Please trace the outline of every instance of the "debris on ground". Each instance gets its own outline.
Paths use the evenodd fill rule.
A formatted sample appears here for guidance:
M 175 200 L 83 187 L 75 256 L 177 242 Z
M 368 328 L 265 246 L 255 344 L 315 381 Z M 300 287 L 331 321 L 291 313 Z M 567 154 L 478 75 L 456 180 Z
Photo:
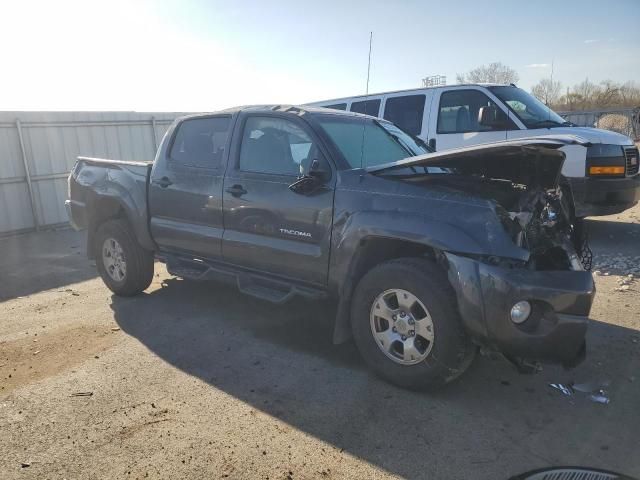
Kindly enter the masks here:
M 112 327 L 111 330 L 112 331 L 114 332 L 122 330 L 119 328 L 121 327 Z
M 21 462 L 21 468 L 26 468 L 31 466 L 31 463 L 29 462 Z
M 625 276 L 618 279 L 618 287 L 615 288 L 614 291 L 626 291 L 630 290 L 632 284 L 633 286 L 635 279 L 634 274 L 630 274 Z
M 70 395 L 70 397 L 89 397 L 93 395 L 93 392 L 75 392 Z
M 611 403 L 605 388 L 609 386 L 609 382 L 607 381 L 597 383 L 593 382 L 581 383 L 583 384 L 570 383 L 566 384 L 554 383 L 549 384 L 549 386 L 560 391 L 564 396 L 571 396 L 578 392 L 586 394 L 591 401 L 597 403 L 606 404 Z
M 549 386 L 558 390 L 562 392 L 563 394 L 564 395 L 569 396 L 573 395 L 573 392 L 570 386 L 562 384 L 558 384 L 552 383 L 553 384 L 549 384 Z

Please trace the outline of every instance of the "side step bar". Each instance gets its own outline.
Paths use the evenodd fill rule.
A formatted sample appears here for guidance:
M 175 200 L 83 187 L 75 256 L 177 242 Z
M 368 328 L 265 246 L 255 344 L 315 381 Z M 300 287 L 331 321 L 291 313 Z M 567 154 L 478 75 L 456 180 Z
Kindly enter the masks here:
M 277 304 L 285 303 L 296 296 L 300 296 L 310 299 L 320 299 L 326 297 L 326 292 L 321 289 L 299 285 L 285 280 L 253 272 L 235 268 L 229 265 L 210 262 L 202 259 L 185 257 L 167 254 L 162 254 L 157 257 L 166 263 L 167 270 L 172 275 L 194 280 L 212 280 L 221 282 L 237 287 L 242 293 Z

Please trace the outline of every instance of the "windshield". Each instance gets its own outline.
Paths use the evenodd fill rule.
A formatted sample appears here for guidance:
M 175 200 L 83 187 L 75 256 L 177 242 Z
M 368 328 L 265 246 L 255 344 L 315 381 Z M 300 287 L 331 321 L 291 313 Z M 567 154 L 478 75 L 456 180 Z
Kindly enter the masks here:
M 421 140 L 415 138 L 403 131 L 392 123 L 368 118 L 331 115 L 317 117 L 318 123 L 335 145 L 351 168 L 363 168 L 392 162 L 413 156 L 428 153 L 428 149 Z
M 519 88 L 511 86 L 496 86 L 488 88 L 507 105 L 510 109 L 523 123 L 528 128 L 550 128 L 560 126 L 569 126 L 572 124 L 566 121 L 534 96 Z

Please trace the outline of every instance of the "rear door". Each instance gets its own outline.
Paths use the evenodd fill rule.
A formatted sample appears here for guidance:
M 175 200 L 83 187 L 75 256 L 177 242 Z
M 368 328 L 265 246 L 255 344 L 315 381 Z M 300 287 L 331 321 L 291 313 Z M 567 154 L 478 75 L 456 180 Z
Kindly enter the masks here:
M 428 143 L 438 151 L 454 148 L 498 141 L 507 139 L 507 129 L 518 129 L 508 117 L 505 107 L 488 96 L 483 89 L 475 87 L 436 90 L 430 119 L 429 136 Z M 495 106 L 504 116 L 505 127 L 493 127 L 480 125 L 478 121 L 479 109 L 484 106 Z
M 223 227 L 222 196 L 223 172 L 226 161 L 232 120 L 230 115 L 215 115 L 187 119 L 181 122 L 174 131 L 168 144 L 160 155 L 153 167 L 149 192 L 150 223 L 153 237 L 162 250 L 173 251 L 211 258 L 220 258 Z
M 402 94 L 391 94 L 385 97 L 382 117 L 394 123 L 406 132 L 427 142 L 428 138 L 427 134 L 428 130 L 430 108 L 432 97 L 432 90 L 426 90 L 420 93 Z
M 300 175 L 300 165 L 307 165 L 315 159 L 328 163 L 317 138 L 305 122 L 296 116 L 273 113 L 246 113 L 239 117 L 228 167 L 224 182 L 224 214 L 225 230 L 223 244 L 223 257 L 225 261 L 239 266 L 325 286 L 327 279 L 333 207 L 334 173 L 328 182 L 312 194 L 295 193 L 289 187 Z

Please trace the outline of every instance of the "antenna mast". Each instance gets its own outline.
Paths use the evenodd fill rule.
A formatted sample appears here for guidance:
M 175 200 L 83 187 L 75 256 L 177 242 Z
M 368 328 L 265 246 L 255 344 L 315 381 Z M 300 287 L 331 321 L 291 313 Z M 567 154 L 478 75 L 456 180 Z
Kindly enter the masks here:
M 368 58 L 367 76 L 366 85 L 366 90 L 365 94 L 368 94 L 369 87 L 370 71 L 371 61 L 372 41 L 372 30 L 370 33 L 369 49 Z

